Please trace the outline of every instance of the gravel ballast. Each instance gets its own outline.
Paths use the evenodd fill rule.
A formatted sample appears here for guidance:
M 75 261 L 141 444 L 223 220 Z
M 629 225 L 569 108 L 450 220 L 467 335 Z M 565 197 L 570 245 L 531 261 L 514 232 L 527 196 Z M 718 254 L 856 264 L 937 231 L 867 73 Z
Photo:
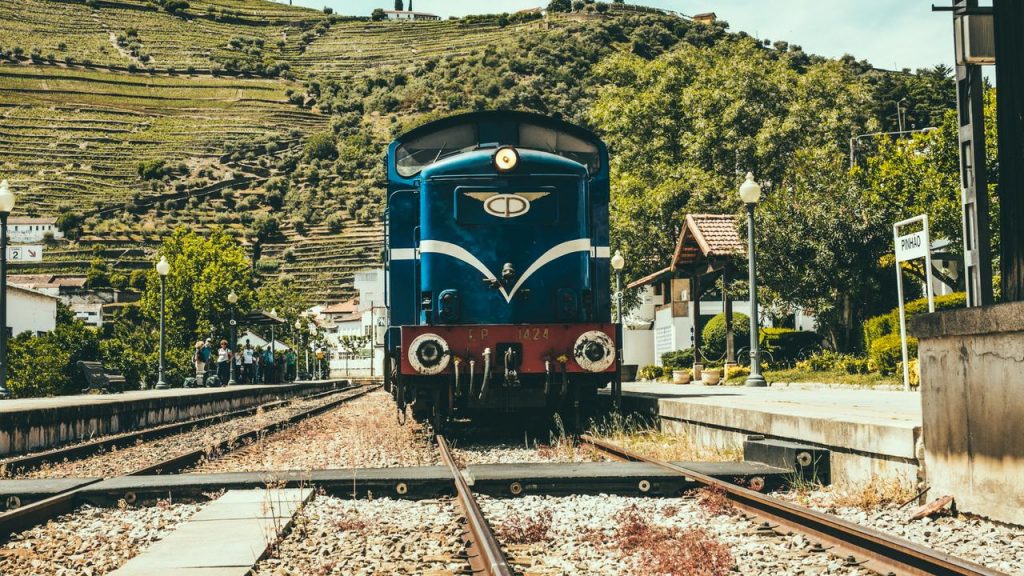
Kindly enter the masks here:
M 466 563 L 456 555 L 462 549 L 455 503 L 448 500 L 405 501 L 386 499 L 354 501 L 319 495 L 296 519 L 292 532 L 281 544 L 276 554 L 258 564 L 252 573 L 256 576 L 315 576 L 338 575 L 353 576 L 387 574 L 419 575 L 428 574 L 455 574 L 466 568 Z
M 226 421 L 185 432 L 94 455 L 83 459 L 53 463 L 27 472 L 13 471 L 15 478 L 113 477 L 127 474 L 171 457 L 201 448 L 211 449 L 224 440 L 229 440 L 253 429 L 279 421 L 297 413 L 338 399 L 337 394 L 315 399 L 298 400 L 276 409 Z
M 822 490 L 808 493 L 785 493 L 777 496 L 860 525 L 882 531 L 1009 574 L 1024 574 L 1024 527 L 1007 525 L 967 516 L 940 515 L 915 520 L 911 519 L 914 504 L 901 508 L 893 504 L 873 506 L 868 509 L 840 504 L 848 497 L 836 490 Z
M 44 524 L 15 535 L 0 548 L 0 575 L 43 576 L 99 576 L 115 570 L 154 542 L 164 537 L 199 510 L 203 504 L 159 502 L 155 507 L 96 508 L 86 505 L 72 513 L 61 516 Z
M 337 408 L 260 439 L 251 445 L 208 460 L 189 472 L 201 473 L 278 470 L 310 470 L 367 467 L 421 466 L 438 464 L 439 460 L 431 438 L 424 428 L 410 418 L 402 426 L 397 419 L 397 409 L 389 394 L 383 391 L 376 391 Z

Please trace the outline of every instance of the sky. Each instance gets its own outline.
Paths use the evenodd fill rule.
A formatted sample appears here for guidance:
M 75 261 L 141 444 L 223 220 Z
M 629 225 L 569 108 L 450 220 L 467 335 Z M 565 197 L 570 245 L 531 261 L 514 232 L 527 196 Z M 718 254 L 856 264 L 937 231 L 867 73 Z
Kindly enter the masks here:
M 859 59 L 866 59 L 878 68 L 894 69 L 931 67 L 940 64 L 953 65 L 952 16 L 947 12 L 931 12 L 931 5 L 950 3 L 936 0 L 645 0 L 637 3 L 672 10 L 688 15 L 714 11 L 719 18 L 728 21 L 732 31 L 742 30 L 762 39 L 781 40 L 802 46 L 806 52 L 835 58 L 849 52 Z M 431 12 L 445 17 L 488 12 L 506 12 L 546 5 L 548 0 L 505 0 L 501 2 L 471 2 L 467 0 L 413 0 L 416 11 Z M 294 4 L 318 8 L 329 6 L 338 14 L 368 16 L 374 8 L 393 8 L 394 0 L 293 0 Z

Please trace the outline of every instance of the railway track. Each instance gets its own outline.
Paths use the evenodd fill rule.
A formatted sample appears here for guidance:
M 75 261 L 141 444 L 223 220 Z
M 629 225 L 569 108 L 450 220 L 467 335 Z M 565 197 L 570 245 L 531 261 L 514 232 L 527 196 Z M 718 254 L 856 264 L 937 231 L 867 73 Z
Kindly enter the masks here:
M 290 399 L 276 400 L 234 411 L 118 434 L 43 452 L 17 457 L 9 458 L 0 462 L 0 478 L 13 477 L 21 475 L 50 463 L 83 459 L 101 453 L 134 445 L 143 442 L 177 434 L 269 410 L 284 406 L 296 400 L 314 400 L 353 388 L 356 386 L 347 387 L 330 390 Z
M 4 540 L 11 534 L 45 522 L 50 519 L 69 512 L 77 506 L 79 497 L 84 488 L 105 480 L 104 478 L 93 478 L 84 481 L 73 488 L 35 502 L 14 508 L 0 515 L 0 541 Z M 246 440 L 257 438 L 261 435 L 325 412 L 376 390 L 380 386 L 372 385 L 355 388 L 350 388 L 329 392 L 342 396 L 331 401 L 299 412 L 252 429 L 235 437 L 221 440 L 213 451 L 226 452 L 245 445 Z M 195 464 L 207 455 L 208 448 L 201 448 L 172 456 L 157 463 L 140 468 L 122 476 L 126 477 L 156 474 L 172 474 Z M 126 493 L 125 500 L 133 500 L 134 493 Z
M 465 523 L 461 530 L 468 561 L 474 574 L 483 574 L 489 576 L 513 576 L 517 573 L 512 569 L 498 541 L 475 499 L 452 454 L 447 441 L 443 435 L 437 435 L 438 448 L 444 463 L 451 473 L 456 490 L 456 495 Z
M 760 521 L 758 532 L 777 533 L 800 533 L 815 543 L 812 550 L 830 554 L 841 559 L 848 566 L 860 566 L 886 576 L 936 575 L 949 576 L 1007 576 L 1000 572 L 903 539 L 861 526 L 724 481 L 678 465 L 646 457 L 612 443 L 584 435 L 581 441 L 600 453 L 617 460 L 650 463 L 674 472 L 714 490 L 721 491 L 738 510 Z

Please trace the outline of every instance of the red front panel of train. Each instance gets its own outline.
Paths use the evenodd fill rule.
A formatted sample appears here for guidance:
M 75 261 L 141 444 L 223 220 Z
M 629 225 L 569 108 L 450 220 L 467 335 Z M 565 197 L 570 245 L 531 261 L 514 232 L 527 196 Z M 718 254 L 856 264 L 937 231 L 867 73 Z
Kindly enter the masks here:
M 442 373 L 451 373 L 455 358 L 464 363 L 475 360 L 477 370 L 482 370 L 485 349 L 490 349 L 492 366 L 496 370 L 502 366 L 501 359 L 497 357 L 497 352 L 515 344 L 522 354 L 518 370 L 520 374 L 545 374 L 545 360 L 550 360 L 552 372 L 561 371 L 560 361 L 566 361 L 566 370 L 571 373 L 608 373 L 617 371 L 614 361 L 606 368 L 596 372 L 583 368 L 577 360 L 575 352 L 581 335 L 596 332 L 603 333 L 615 351 L 616 324 L 587 323 L 583 324 L 469 325 L 401 326 L 401 374 L 420 375 L 410 361 L 410 345 L 419 336 L 429 334 L 440 336 L 448 345 L 452 358 Z

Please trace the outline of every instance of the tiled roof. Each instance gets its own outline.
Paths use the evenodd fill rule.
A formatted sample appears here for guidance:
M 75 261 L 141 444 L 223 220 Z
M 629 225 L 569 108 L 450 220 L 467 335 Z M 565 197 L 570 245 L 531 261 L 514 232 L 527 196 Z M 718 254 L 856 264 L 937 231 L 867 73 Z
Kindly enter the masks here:
M 725 257 L 743 254 L 745 250 L 744 244 L 738 233 L 736 218 L 732 215 L 708 214 L 691 214 L 686 217 L 684 228 L 678 240 L 672 263 L 673 270 L 681 264 L 690 264 L 696 261 L 698 254 L 706 258 Z
M 25 274 L 23 275 L 12 275 L 8 276 L 8 283 L 37 288 L 44 287 L 84 287 L 88 279 L 84 276 L 57 276 L 49 274 Z
M 344 302 L 332 304 L 324 307 L 321 312 L 324 314 L 350 314 L 358 311 L 358 299 L 351 299 Z
M 56 225 L 56 217 L 11 217 L 7 223 L 11 225 Z

